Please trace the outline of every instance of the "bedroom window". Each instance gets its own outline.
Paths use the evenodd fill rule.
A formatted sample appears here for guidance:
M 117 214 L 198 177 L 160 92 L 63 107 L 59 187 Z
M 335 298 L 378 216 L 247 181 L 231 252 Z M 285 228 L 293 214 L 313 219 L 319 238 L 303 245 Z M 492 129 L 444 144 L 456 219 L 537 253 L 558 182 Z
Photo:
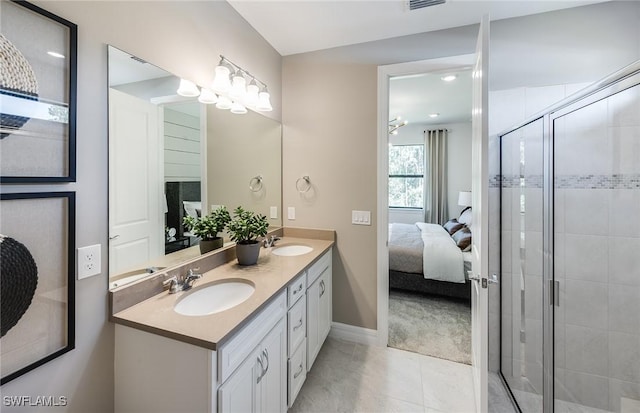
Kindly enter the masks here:
M 422 209 L 424 206 L 424 171 L 425 167 L 424 148 L 424 144 L 414 144 L 412 145 L 398 145 L 390 146 L 389 151 L 389 207 L 394 208 L 417 208 Z

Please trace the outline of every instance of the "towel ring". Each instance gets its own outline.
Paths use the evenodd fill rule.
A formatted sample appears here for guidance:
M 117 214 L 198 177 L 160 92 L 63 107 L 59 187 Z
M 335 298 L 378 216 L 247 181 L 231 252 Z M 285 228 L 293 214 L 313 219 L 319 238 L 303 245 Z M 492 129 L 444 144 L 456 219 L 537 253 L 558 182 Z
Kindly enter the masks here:
M 250 179 L 249 185 L 249 189 L 253 192 L 257 192 L 261 190 L 263 186 L 263 178 L 260 174 Z
M 304 193 L 308 192 L 311 187 L 311 185 L 309 176 L 304 176 L 302 177 L 297 179 L 296 184 L 296 189 L 297 189 L 299 193 Z

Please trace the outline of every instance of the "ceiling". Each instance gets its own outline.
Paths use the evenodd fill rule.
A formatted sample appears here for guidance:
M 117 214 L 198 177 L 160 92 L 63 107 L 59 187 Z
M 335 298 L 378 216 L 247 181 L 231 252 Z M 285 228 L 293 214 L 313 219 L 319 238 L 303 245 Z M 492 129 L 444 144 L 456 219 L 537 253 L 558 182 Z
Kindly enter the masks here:
M 252 26 L 283 56 L 323 49 L 425 32 L 479 23 L 484 14 L 490 14 L 492 20 L 497 20 L 602 2 L 604 0 L 566 0 L 562 1 L 546 0 L 449 0 L 443 4 L 410 11 L 405 0 L 341 0 L 227 0 L 236 11 Z
M 252 26 L 283 56 L 348 45 L 479 23 L 483 15 L 490 14 L 492 21 L 602 2 L 604 0 L 567 0 L 563 1 L 545 0 L 449 0 L 443 4 L 410 11 L 406 0 L 341 0 L 227 0 L 236 11 Z M 390 83 L 389 119 L 399 116 L 414 124 L 444 124 L 471 121 L 471 80 L 470 71 L 458 73 L 457 80 L 448 83 L 441 80 L 442 74 L 425 74 L 395 78 Z M 438 118 L 429 118 L 429 113 L 439 113 Z
M 471 69 L 461 71 L 442 73 L 428 73 L 416 75 L 394 77 L 390 79 L 389 94 L 389 115 L 390 119 L 400 116 L 409 123 L 432 124 L 446 124 L 470 121 L 472 105 L 471 98 Z M 453 81 L 447 82 L 442 80 L 443 75 L 453 74 L 457 76 Z M 428 115 L 438 113 L 438 117 L 432 117 Z

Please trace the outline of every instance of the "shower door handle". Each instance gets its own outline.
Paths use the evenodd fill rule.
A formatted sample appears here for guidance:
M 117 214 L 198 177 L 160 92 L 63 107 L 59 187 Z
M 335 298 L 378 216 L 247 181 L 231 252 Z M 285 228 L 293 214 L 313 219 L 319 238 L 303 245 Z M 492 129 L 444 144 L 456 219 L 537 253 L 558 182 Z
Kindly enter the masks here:
M 554 305 L 558 307 L 560 306 L 560 286 L 559 281 L 550 280 L 549 282 L 550 286 L 550 302 L 553 307 Z

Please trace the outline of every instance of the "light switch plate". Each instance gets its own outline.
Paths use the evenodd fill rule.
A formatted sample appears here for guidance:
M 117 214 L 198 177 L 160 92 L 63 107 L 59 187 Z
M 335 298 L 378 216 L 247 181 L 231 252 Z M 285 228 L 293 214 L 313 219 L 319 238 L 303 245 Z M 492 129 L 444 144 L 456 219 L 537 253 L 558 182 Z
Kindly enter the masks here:
M 273 219 L 277 219 L 278 217 L 278 210 L 277 206 L 271 206 L 270 209 L 270 218 Z
M 291 220 L 295 220 L 295 207 L 288 207 L 288 219 Z
M 83 247 L 77 249 L 77 259 L 78 265 L 77 276 L 78 280 L 100 274 L 101 270 L 101 245 L 99 244 Z
M 352 224 L 357 225 L 371 225 L 371 213 L 370 211 L 366 211 L 352 210 Z

